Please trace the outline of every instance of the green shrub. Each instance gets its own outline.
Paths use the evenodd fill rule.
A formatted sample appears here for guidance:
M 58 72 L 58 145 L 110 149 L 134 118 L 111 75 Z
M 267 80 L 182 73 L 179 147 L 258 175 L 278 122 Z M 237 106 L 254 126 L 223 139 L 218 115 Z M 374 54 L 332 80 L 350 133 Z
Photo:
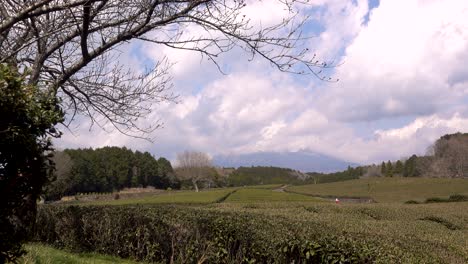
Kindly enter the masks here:
M 456 230 L 461 229 L 460 227 L 443 218 L 434 216 L 429 216 L 427 217 L 422 218 L 419 220 L 429 221 L 437 223 L 443 225 L 447 228 L 451 230 Z
M 223 212 L 190 207 L 167 206 L 68 206 L 45 205 L 40 208 L 37 219 L 36 240 L 78 252 L 87 252 L 91 251 L 139 260 L 154 262 L 197 263 L 203 260 L 208 263 L 350 263 L 371 263 L 380 258 L 386 259 L 394 258 L 394 253 L 386 251 L 376 243 L 365 238 L 348 237 L 313 223 L 303 222 L 291 223 L 290 219 L 268 217 L 264 215 L 241 212 Z
M 420 204 L 420 202 L 413 200 L 408 200 L 410 201 L 406 201 L 405 204 Z
M 63 120 L 63 113 L 59 107 L 59 103 L 52 91 L 46 91 L 40 87 L 28 84 L 27 69 L 18 70 L 16 66 L 0 63 L 0 264 L 9 261 L 13 262 L 24 253 L 21 244 L 29 238 L 31 229 L 34 222 L 36 207 L 36 202 L 40 197 L 43 187 L 52 177 L 53 162 L 49 153 L 53 150 L 50 136 L 60 137 L 60 133 L 53 127 Z
M 437 198 L 439 197 L 430 198 L 426 199 L 426 203 L 436 203 L 455 202 L 463 202 L 468 201 L 468 196 L 464 195 L 457 194 L 453 195 L 452 195 L 448 198 Z
M 452 195 L 449 197 L 449 201 L 454 202 L 461 202 L 468 201 L 468 196 L 466 195 L 454 194 L 456 195 Z
M 429 203 L 438 203 L 447 202 L 447 199 L 435 197 L 430 198 L 426 199 L 426 201 L 424 202 Z

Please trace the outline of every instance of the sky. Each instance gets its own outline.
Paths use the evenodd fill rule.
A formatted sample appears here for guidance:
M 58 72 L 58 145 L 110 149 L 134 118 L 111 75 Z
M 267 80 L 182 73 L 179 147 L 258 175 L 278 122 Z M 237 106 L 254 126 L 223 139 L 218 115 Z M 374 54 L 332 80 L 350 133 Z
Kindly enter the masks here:
M 314 36 L 306 44 L 323 60 L 340 62 L 329 74 L 339 82 L 323 82 L 310 75 L 302 76 L 280 72 L 264 60 L 257 57 L 250 62 L 248 54 L 235 50 L 221 57 L 219 63 L 225 73 L 221 73 L 213 64 L 198 54 L 134 41 L 123 49 L 122 60 L 133 68 L 141 69 L 165 55 L 174 65 L 170 71 L 174 81 L 173 92 L 179 95 L 178 103 L 164 103 L 153 106 L 153 111 L 141 124 L 150 124 L 162 119 L 164 127 L 152 133 L 153 142 L 129 137 L 111 129 L 103 130 L 96 126 L 90 127 L 89 120 L 83 119 L 73 124 L 55 144 L 59 148 L 125 146 L 135 150 L 148 151 L 157 157 L 162 156 L 174 161 L 176 153 L 186 150 L 202 151 L 212 155 L 232 155 L 262 152 L 289 152 L 304 151 L 330 156 L 341 160 L 362 164 L 378 163 L 384 160 L 395 160 L 415 154 L 422 155 L 436 139 L 447 133 L 468 132 L 468 8 L 468 0 L 352 0 L 311 0 L 312 5 L 301 11 L 312 18 L 303 30 Z M 282 18 L 285 10 L 275 1 L 252 1 L 248 3 L 245 11 L 254 21 L 266 25 Z

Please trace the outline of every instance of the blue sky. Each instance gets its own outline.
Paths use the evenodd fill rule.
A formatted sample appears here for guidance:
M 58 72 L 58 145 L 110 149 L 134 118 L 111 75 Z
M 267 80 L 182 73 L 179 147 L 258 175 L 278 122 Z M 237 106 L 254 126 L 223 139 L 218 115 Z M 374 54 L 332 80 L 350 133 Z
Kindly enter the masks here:
M 305 30 L 316 35 L 307 45 L 324 60 L 334 59 L 343 63 L 328 74 L 341 80 L 336 83 L 324 83 L 311 76 L 299 76 L 279 72 L 263 60 L 248 61 L 248 55 L 237 49 L 222 56 L 220 62 L 227 74 L 221 74 L 212 63 L 194 53 L 134 42 L 123 49 L 121 60 L 137 70 L 158 60 L 164 55 L 175 64 L 171 70 L 174 81 L 174 92 L 180 95 L 180 104 L 165 103 L 153 106 L 153 113 L 140 123 L 149 124 L 160 117 L 165 127 L 152 133 L 153 142 L 130 138 L 112 130 L 106 132 L 94 126 L 90 131 L 88 121 L 77 122 L 56 144 L 59 148 L 115 145 L 150 151 L 156 156 L 163 156 L 173 159 L 176 153 L 187 149 L 205 151 L 211 155 L 255 153 L 261 151 L 287 152 L 292 151 L 308 151 L 358 163 L 369 163 L 406 157 L 414 153 L 422 155 L 431 143 L 445 133 L 468 132 L 468 72 L 465 65 L 468 60 L 468 2 L 463 0 L 444 1 L 396 0 L 369 1 L 315 0 L 312 7 L 303 10 L 314 18 Z M 275 5 L 276 1 L 249 1 L 247 14 L 256 14 L 255 18 L 266 23 L 273 19 L 281 19 L 281 6 Z

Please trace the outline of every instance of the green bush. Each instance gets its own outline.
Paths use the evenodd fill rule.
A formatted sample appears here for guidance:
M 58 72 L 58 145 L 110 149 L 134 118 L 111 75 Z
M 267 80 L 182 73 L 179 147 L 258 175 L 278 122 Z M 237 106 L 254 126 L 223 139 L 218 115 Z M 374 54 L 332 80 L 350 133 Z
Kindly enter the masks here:
M 466 195 L 454 194 L 456 195 L 452 195 L 449 197 L 449 201 L 454 202 L 461 202 L 468 201 L 468 196 Z
M 426 199 L 426 201 L 424 202 L 429 203 L 437 203 L 448 202 L 448 200 L 443 198 L 433 197 L 431 198 Z
M 441 198 L 435 197 L 426 199 L 425 203 L 436 203 L 455 202 L 463 202 L 468 201 L 468 196 L 464 195 L 456 194 L 454 195 L 452 195 L 448 198 Z
M 36 240 L 78 252 L 87 252 L 91 251 L 151 262 L 195 263 L 204 261 L 208 263 L 330 263 L 370 263 L 380 259 L 395 258 L 394 254 L 379 247 L 377 243 L 364 238 L 349 237 L 313 223 L 302 222 L 292 223 L 290 219 L 275 218 L 257 214 L 237 212 L 222 212 L 190 207 L 168 206 L 68 206 L 46 205 L 40 208 L 37 219 Z
M 51 178 L 53 165 L 49 153 L 53 150 L 50 136 L 59 137 L 60 133 L 54 128 L 57 123 L 63 121 L 63 114 L 59 107 L 53 91 L 46 91 L 40 87 L 27 84 L 26 74 L 22 73 L 13 65 L 0 64 L 0 264 L 9 261 L 15 261 L 23 252 L 21 244 L 28 239 L 34 219 L 36 210 L 36 202 L 39 198 L 45 183 Z M 22 69 L 25 73 L 28 69 Z

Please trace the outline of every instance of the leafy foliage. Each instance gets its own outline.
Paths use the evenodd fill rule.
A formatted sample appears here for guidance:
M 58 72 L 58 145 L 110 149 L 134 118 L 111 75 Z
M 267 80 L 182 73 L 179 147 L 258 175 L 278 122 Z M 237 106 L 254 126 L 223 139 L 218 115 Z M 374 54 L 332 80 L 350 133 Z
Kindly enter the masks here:
M 36 239 L 58 247 L 81 252 L 91 251 L 152 262 L 183 263 L 337 263 L 465 263 L 468 256 L 466 245 L 467 212 L 464 194 L 453 195 L 448 199 L 461 201 L 457 203 L 402 204 L 399 200 L 426 197 L 428 193 L 438 195 L 466 189 L 468 181 L 460 179 L 404 178 L 392 177 L 293 187 L 287 188 L 315 188 L 329 195 L 349 190 L 355 194 L 362 192 L 369 193 L 379 201 L 395 201 L 399 203 L 341 204 L 304 200 L 297 195 L 265 189 L 243 188 L 196 192 L 170 192 L 166 195 L 154 195 L 154 199 L 166 204 L 147 204 L 137 199 L 123 199 L 113 202 L 124 205 L 91 206 L 87 204 L 76 206 L 45 205 L 40 207 Z M 205 202 L 194 204 L 195 199 Z
M 292 225 L 290 220 L 274 219 L 260 215 L 239 212 L 231 213 L 184 207 L 137 207 L 133 206 L 117 207 L 83 207 L 43 206 L 38 217 L 37 239 L 60 247 L 82 252 L 93 251 L 122 257 L 155 262 L 198 263 L 202 262 L 215 263 L 294 263 L 365 263 L 372 262 L 380 253 L 381 248 L 368 242 L 330 233 L 326 236 L 321 236 L 318 231 L 325 230 L 316 225 L 299 222 Z
M 315 183 L 313 184 L 321 183 L 326 183 L 343 181 L 357 179 L 364 174 L 365 171 L 363 167 L 359 166 L 355 168 L 349 166 L 346 170 L 338 172 L 330 173 L 321 173 L 313 172 L 307 173 L 310 177 L 303 183 L 305 184 Z
M 0 194 L 0 264 L 8 260 L 12 261 L 22 253 L 21 242 L 26 240 L 35 216 L 36 208 L 36 202 L 52 170 L 46 153 L 52 150 L 48 135 L 59 136 L 58 132 L 54 129 L 55 125 L 63 120 L 63 114 L 54 95 L 50 94 L 46 91 L 41 91 L 38 87 L 25 84 L 25 80 L 18 73 L 4 64 L 0 64 Z
M 435 203 L 454 202 L 467 202 L 468 200 L 468 195 L 464 195 L 456 194 L 455 195 L 451 195 L 447 198 L 441 198 L 435 197 L 426 199 L 425 203 Z

